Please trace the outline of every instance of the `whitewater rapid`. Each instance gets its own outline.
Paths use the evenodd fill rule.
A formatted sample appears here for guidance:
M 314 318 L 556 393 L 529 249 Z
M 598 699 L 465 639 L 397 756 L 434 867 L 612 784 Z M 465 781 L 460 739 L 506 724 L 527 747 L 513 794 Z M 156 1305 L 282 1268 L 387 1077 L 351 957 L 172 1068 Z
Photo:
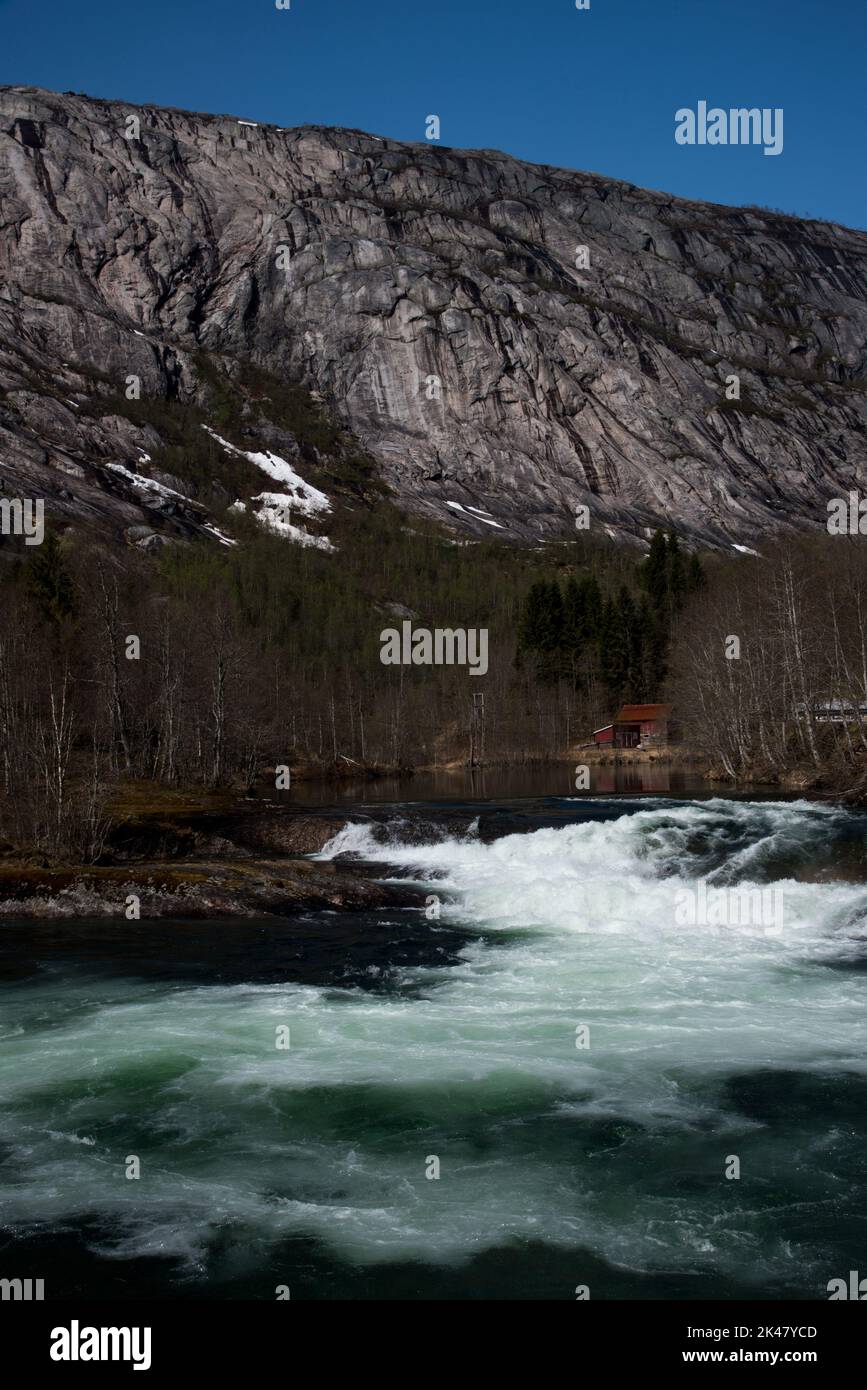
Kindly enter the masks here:
M 578 1279 L 583 1251 L 622 1270 L 706 1271 L 779 1289 L 820 1286 L 828 1256 L 802 1214 L 815 1208 L 817 1224 L 854 1161 L 847 1135 L 799 1110 L 783 1133 L 774 1118 L 775 1090 L 867 1075 L 865 973 L 838 967 L 859 956 L 865 939 L 867 885 L 832 877 L 833 845 L 852 825 L 848 811 L 809 803 L 748 803 L 716 799 L 685 804 L 635 802 L 621 813 L 484 841 L 474 828 L 459 835 L 438 831 L 416 844 L 406 822 L 349 824 L 322 852 L 373 861 L 379 874 L 419 884 L 418 931 L 463 930 L 467 938 L 457 960 L 400 970 L 391 992 L 285 985 L 170 987 L 133 981 L 73 981 L 20 986 L 6 1007 L 0 1080 L 16 1179 L 3 1185 L 3 1220 L 10 1229 L 95 1219 L 111 1232 L 96 1242 L 112 1256 L 161 1252 L 200 1266 L 218 1227 L 236 1230 L 240 1247 L 304 1234 L 355 1265 L 404 1260 L 453 1263 L 518 1242 L 541 1242 L 574 1253 Z M 785 905 L 781 926 L 678 924 L 677 896 L 701 883 L 775 885 Z M 122 1181 L 122 1158 L 142 1151 L 143 1180 Z M 725 1159 L 740 1154 L 745 1177 L 725 1182 Z M 291 1049 L 274 1047 L 278 1027 L 291 1029 Z M 431 1156 L 439 1160 L 440 1178 L 425 1177 Z
M 833 928 L 847 924 L 865 903 L 864 885 L 817 885 L 774 875 L 775 864 L 810 857 L 846 820 L 846 813 L 833 806 L 811 803 L 734 802 L 716 798 L 682 806 L 661 804 L 613 819 L 503 836 L 489 844 L 482 842 L 472 828 L 467 834 L 421 844 L 405 843 L 400 830 L 367 823 L 349 823 L 316 857 L 330 860 L 344 855 L 391 864 L 443 893 L 445 914 L 489 930 L 539 930 L 549 933 L 626 933 L 648 943 L 678 931 L 677 899 L 702 879 L 717 892 L 729 886 L 764 891 L 770 882 L 784 900 L 784 934 L 790 942 L 825 948 Z M 691 923 L 686 937 L 720 935 L 717 922 Z M 769 934 L 762 923 L 732 924 L 748 936 Z

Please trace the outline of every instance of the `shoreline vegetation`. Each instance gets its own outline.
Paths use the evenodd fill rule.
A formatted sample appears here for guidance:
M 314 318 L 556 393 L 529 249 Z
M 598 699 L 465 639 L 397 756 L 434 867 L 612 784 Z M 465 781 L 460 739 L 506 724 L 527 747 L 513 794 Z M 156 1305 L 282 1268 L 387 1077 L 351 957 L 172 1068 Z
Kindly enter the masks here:
M 112 808 L 112 822 L 98 863 L 74 863 L 8 851 L 0 857 L 0 918 L 103 917 L 133 921 L 163 917 L 200 918 L 276 916 L 303 909 L 366 908 L 405 903 L 413 896 L 398 888 L 373 882 L 355 868 L 305 858 L 318 852 L 346 821 L 326 812 L 310 813 L 288 805 L 264 804 L 225 790 L 215 793 L 187 790 L 171 791 L 139 784 L 122 789 Z
M 110 920 L 276 918 L 307 910 L 356 910 L 419 905 L 419 892 L 376 881 L 363 866 L 311 859 L 354 815 L 350 807 L 277 801 L 236 788 L 173 788 L 138 783 L 118 788 L 109 807 L 110 821 L 99 862 L 74 862 L 6 847 L 0 854 L 0 919 L 93 919 Z M 845 789 L 828 786 L 823 776 L 807 766 L 793 767 L 770 782 L 757 777 L 733 782 L 701 754 L 681 744 L 645 749 L 610 750 L 578 745 L 567 756 L 533 762 L 503 760 L 482 770 L 488 774 L 507 768 L 561 769 L 570 776 L 581 763 L 593 769 L 684 771 L 706 784 L 708 796 L 778 792 L 782 798 L 805 796 L 863 804 L 864 787 Z M 363 800 L 365 789 L 378 780 L 389 780 L 411 803 L 414 783 L 426 773 L 467 775 L 463 764 L 414 769 L 370 767 L 350 775 L 338 766 L 330 770 L 310 764 L 298 768 L 294 786 L 350 788 Z M 646 793 L 667 794 L 667 787 L 649 785 Z M 624 787 L 623 792 L 603 790 L 598 795 L 635 795 Z

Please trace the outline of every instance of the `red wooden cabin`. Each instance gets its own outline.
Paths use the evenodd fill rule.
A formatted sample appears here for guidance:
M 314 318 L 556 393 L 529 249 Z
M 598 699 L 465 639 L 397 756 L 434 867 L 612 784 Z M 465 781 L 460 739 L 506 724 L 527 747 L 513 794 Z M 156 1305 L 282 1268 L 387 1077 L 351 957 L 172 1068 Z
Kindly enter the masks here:
M 598 745 L 608 745 L 619 748 L 645 747 L 669 742 L 671 734 L 670 727 L 672 705 L 658 703 L 654 704 L 625 704 L 611 723 L 593 731 L 593 742 Z

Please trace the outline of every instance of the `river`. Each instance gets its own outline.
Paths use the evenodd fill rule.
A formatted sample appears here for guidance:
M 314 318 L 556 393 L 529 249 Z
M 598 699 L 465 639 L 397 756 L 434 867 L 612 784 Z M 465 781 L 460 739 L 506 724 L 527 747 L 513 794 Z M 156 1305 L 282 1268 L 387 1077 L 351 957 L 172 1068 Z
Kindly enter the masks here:
M 652 794 L 576 794 L 559 772 L 540 785 L 412 786 L 411 799 L 393 799 L 385 786 L 340 807 L 349 822 L 322 854 L 365 864 L 370 875 L 417 885 L 417 907 L 244 922 L 4 922 L 0 928 L 0 1093 L 2 1100 L 0 1276 L 45 1277 L 47 1297 L 158 1297 L 292 1299 L 574 1299 L 580 1287 L 595 1298 L 823 1298 L 828 1281 L 863 1266 L 867 1201 L 867 817 L 832 804 L 758 797 L 720 797 L 682 787 Z M 699 885 L 723 895 L 745 885 L 776 890 L 781 915 L 752 923 L 683 921 L 683 903 L 699 901 Z

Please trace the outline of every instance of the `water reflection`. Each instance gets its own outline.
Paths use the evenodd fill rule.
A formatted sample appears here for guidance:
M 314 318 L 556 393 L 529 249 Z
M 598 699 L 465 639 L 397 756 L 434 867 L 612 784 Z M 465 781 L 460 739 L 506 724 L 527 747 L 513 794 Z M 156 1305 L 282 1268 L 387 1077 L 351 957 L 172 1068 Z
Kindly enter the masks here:
M 261 789 L 262 796 L 297 805 L 334 805 L 375 801 L 498 800 L 549 796 L 658 794 L 680 796 L 712 795 L 714 787 L 693 771 L 658 762 L 641 764 L 594 766 L 590 768 L 590 785 L 588 789 L 576 789 L 575 762 L 540 764 L 479 769 L 446 769 L 419 772 L 409 776 L 321 781 L 295 781 L 290 790 L 275 794 L 270 787 Z

